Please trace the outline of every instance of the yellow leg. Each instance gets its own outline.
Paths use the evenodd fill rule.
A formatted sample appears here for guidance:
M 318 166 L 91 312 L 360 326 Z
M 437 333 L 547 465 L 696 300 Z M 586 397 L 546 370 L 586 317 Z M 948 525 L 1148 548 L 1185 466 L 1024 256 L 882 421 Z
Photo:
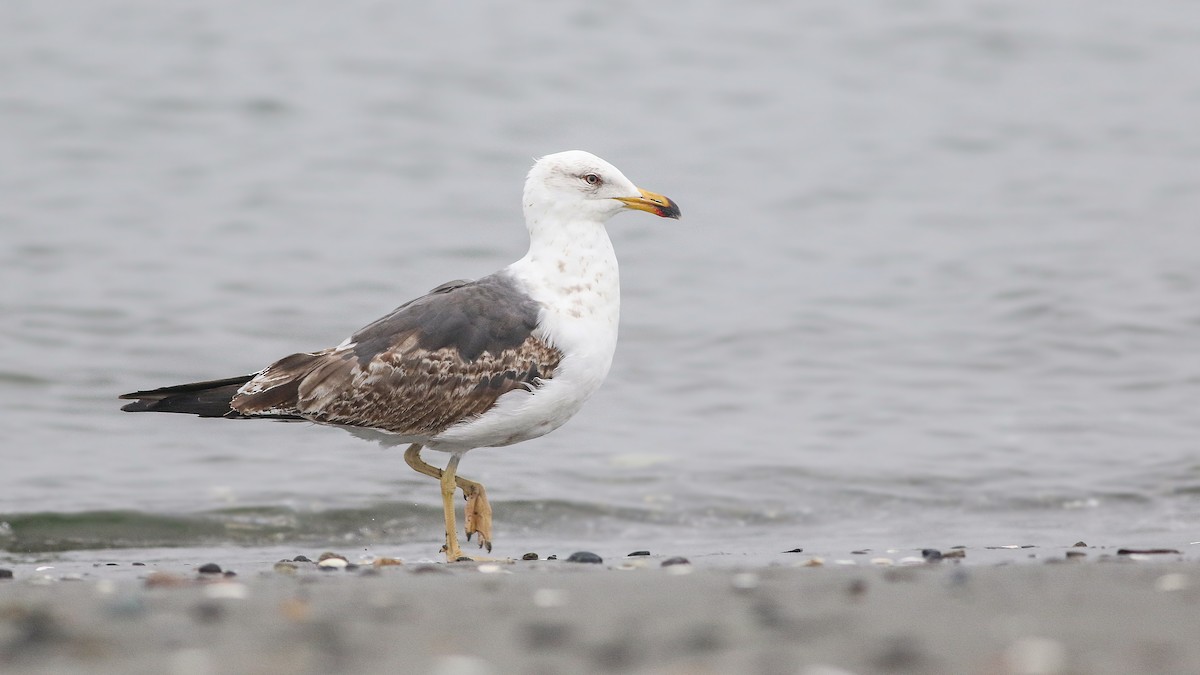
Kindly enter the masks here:
M 492 548 L 492 511 L 484 488 L 480 483 L 466 479 L 456 475 L 459 457 L 453 457 L 445 472 L 423 461 L 420 457 L 421 445 L 413 444 L 406 450 L 404 457 L 407 464 L 417 472 L 437 479 L 442 483 L 443 495 L 445 501 L 447 480 L 453 480 L 453 485 L 463 490 L 466 499 L 465 514 L 465 529 L 468 542 L 475 533 L 479 533 L 478 545 L 490 552 Z M 446 518 L 448 559 L 452 561 L 458 559 L 449 557 L 451 537 L 455 540 L 454 548 L 457 552 L 456 531 L 452 498 L 454 490 L 450 489 L 450 502 L 444 502 L 444 508 L 448 514 Z
M 463 557 L 457 539 L 454 497 L 456 490 L 455 474 L 461 455 L 452 455 L 442 475 L 440 480 L 446 530 L 446 545 L 445 550 L 447 562 L 454 562 Z

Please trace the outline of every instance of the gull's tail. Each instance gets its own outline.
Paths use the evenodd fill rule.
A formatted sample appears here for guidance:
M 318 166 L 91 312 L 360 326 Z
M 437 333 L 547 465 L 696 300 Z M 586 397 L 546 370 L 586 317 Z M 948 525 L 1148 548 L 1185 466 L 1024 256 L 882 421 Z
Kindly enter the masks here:
M 240 387 L 251 379 L 253 374 L 223 379 L 185 384 L 135 392 L 122 395 L 118 398 L 135 401 L 122 407 L 122 411 L 135 412 L 167 412 L 193 414 L 202 417 L 226 417 L 235 418 L 244 416 L 232 409 L 230 403 Z

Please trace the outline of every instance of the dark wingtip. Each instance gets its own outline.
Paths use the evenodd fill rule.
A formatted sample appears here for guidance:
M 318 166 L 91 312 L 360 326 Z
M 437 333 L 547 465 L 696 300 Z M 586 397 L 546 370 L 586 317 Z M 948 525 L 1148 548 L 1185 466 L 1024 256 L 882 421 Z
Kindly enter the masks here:
M 227 415 L 231 411 L 230 402 L 240 386 L 251 379 L 254 375 L 246 375 L 237 377 L 165 387 L 122 394 L 117 399 L 133 401 L 122 406 L 121 410 L 127 412 L 170 412 L 194 414 L 204 417 L 215 417 Z

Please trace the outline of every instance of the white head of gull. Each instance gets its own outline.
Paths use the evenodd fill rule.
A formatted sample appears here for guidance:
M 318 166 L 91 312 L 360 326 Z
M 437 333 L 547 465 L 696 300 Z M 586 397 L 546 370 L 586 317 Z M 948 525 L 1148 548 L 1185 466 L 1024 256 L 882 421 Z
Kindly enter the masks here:
M 531 243 L 525 256 L 506 268 L 478 280 L 447 282 L 357 331 L 337 347 L 291 355 L 249 375 L 134 392 L 120 398 L 135 400 L 122 410 L 188 413 L 206 417 L 306 420 L 340 427 L 390 444 L 410 444 L 404 459 L 414 470 L 440 480 L 446 526 L 446 559 L 459 560 L 453 496 L 458 488 L 464 492 L 467 539 L 478 533 L 480 546 L 491 550 L 491 508 L 482 485 L 456 475 L 463 453 L 475 448 L 507 445 L 543 435 L 563 425 L 598 388 L 609 371 L 617 339 L 620 299 L 617 261 L 604 224 L 624 209 L 646 211 L 662 217 L 680 218 L 679 208 L 668 198 L 638 188 L 615 167 L 589 152 L 571 151 L 544 156 L 529 171 L 523 195 L 523 209 Z M 419 457 L 423 447 L 451 454 L 445 470 L 434 467 Z

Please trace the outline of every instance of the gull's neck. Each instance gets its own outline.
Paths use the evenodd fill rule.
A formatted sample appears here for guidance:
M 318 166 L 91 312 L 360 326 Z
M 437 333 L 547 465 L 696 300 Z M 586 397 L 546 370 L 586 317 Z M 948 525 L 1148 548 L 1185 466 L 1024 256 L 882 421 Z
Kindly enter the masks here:
M 607 352 L 609 360 L 616 341 L 620 302 L 618 265 L 612 245 L 602 222 L 586 218 L 556 220 L 527 213 L 527 223 L 530 234 L 530 246 L 525 256 L 508 267 L 507 271 L 522 283 L 527 293 L 542 306 L 543 324 L 554 327 L 551 339 L 562 347 L 587 344 L 589 351 Z

